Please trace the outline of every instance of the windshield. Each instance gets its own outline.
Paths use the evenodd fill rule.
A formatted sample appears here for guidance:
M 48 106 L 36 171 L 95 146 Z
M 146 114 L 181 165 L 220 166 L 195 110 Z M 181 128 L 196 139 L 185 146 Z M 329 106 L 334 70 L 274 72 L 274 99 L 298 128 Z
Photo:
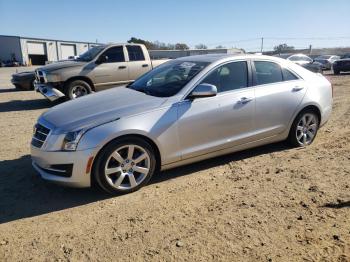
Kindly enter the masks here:
M 146 74 L 142 76 L 129 86 L 127 87 L 138 91 L 143 92 L 147 94 L 152 96 L 163 97 L 169 97 L 174 95 L 178 93 L 190 80 L 207 66 L 209 62 L 188 61 L 178 60 L 174 60 L 163 64 L 157 67 Z
M 101 51 L 105 49 L 105 46 L 103 45 L 99 46 L 96 46 L 90 49 L 79 56 L 76 60 L 89 62 L 90 61 L 94 59 Z
M 294 55 L 288 58 L 290 61 L 308 61 L 308 62 L 312 61 L 312 59 L 306 56 L 300 55 Z

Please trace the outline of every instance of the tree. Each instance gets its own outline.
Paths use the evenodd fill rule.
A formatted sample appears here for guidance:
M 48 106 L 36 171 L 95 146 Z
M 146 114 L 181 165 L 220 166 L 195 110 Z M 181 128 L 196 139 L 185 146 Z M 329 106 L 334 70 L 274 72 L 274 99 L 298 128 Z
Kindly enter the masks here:
M 145 44 L 143 45 L 145 45 L 147 49 L 155 49 L 155 46 L 153 42 L 152 44 L 152 42 L 137 38 L 133 37 L 131 37 L 130 40 L 126 41 L 129 43 Z
M 174 44 L 169 43 L 167 44 L 163 42 L 157 41 L 152 42 L 134 37 L 132 37 L 126 42 L 131 43 L 143 44 L 145 45 L 147 49 L 152 50 L 185 50 L 189 49 L 188 45 L 184 43 L 177 43 L 176 45 Z
M 225 48 L 225 46 L 219 45 L 215 47 L 217 48 L 215 49 L 221 49 Z
M 197 49 L 207 49 L 207 46 L 204 44 L 199 44 L 194 47 Z
M 287 52 L 291 51 L 295 49 L 294 46 L 288 46 L 288 45 L 284 43 L 285 44 L 280 44 L 274 47 L 274 51 L 277 53 L 280 53 Z
M 179 43 L 175 44 L 175 49 L 178 50 L 188 50 L 189 48 L 187 44 L 183 43 Z

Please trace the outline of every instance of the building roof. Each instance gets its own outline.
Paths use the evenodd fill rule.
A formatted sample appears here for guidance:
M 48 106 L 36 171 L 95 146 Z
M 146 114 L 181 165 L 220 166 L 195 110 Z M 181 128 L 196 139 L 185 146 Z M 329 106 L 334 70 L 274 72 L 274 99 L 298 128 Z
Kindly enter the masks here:
M 87 42 L 81 41 L 73 41 L 65 40 L 51 39 L 41 38 L 29 37 L 21 36 L 5 35 L 0 35 L 0 37 L 13 37 L 23 39 L 35 40 L 44 41 L 54 41 L 63 42 L 72 43 L 93 44 L 103 44 L 101 43 L 91 42 L 85 41 Z

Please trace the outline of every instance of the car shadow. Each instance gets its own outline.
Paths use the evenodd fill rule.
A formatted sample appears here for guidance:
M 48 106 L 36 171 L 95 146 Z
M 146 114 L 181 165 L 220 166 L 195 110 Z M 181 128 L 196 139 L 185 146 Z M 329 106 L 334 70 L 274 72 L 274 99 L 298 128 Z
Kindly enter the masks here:
M 33 168 L 31 168 L 31 160 L 29 154 L 18 159 L 1 161 L 0 164 L 0 224 L 10 222 L 16 220 L 45 214 L 79 206 L 103 200 L 112 197 L 97 189 L 90 188 L 82 189 L 70 188 L 57 185 L 42 180 Z M 191 174 L 198 171 L 225 164 L 230 162 L 279 151 L 290 148 L 284 143 L 277 143 L 236 153 L 214 158 L 167 171 L 161 172 L 152 178 L 151 184 L 161 183 L 163 181 Z
M 346 208 L 350 208 L 350 201 L 345 201 L 347 202 L 330 203 L 328 203 L 322 206 L 323 207 L 337 209 Z
M 24 111 L 31 110 L 36 110 L 41 109 L 48 108 L 54 105 L 54 104 L 45 99 L 33 99 L 31 100 L 14 100 L 1 103 L 0 104 L 0 112 Z
M 14 88 L 0 88 L 0 93 L 5 93 L 18 92 L 23 91 L 25 90 L 21 90 Z
M 31 168 L 31 160 L 29 155 L 27 155 L 15 160 L 6 160 L 0 162 L 0 224 L 24 218 L 36 216 L 83 205 L 111 197 L 98 190 L 92 189 L 81 189 L 64 187 L 43 181 L 33 168 Z
M 287 143 L 283 142 L 279 142 L 277 143 L 271 144 L 233 153 L 205 160 L 191 164 L 164 171 L 154 176 L 150 183 L 158 183 L 170 179 L 187 175 L 203 170 L 204 170 L 229 163 L 233 161 L 237 161 L 257 156 L 285 150 L 290 149 Z

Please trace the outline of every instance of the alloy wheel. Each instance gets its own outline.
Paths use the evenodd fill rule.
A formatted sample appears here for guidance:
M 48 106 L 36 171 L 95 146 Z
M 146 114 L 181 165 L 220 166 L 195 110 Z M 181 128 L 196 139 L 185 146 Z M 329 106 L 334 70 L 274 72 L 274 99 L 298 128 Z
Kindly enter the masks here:
M 139 146 L 135 145 L 125 145 L 118 148 L 111 154 L 106 163 L 104 171 L 105 176 L 108 183 L 113 187 L 120 190 L 129 190 L 134 188 L 138 186 L 146 178 L 150 171 L 150 157 L 145 149 Z
M 75 86 L 74 86 L 71 91 L 72 92 L 72 96 L 74 99 L 88 94 L 89 93 L 87 88 L 83 86 L 79 85 Z
M 318 122 L 316 117 L 315 115 L 310 113 L 305 113 L 299 121 L 297 125 L 296 132 L 296 137 L 299 144 L 303 146 L 310 145 L 313 140 L 316 134 L 318 126 Z

